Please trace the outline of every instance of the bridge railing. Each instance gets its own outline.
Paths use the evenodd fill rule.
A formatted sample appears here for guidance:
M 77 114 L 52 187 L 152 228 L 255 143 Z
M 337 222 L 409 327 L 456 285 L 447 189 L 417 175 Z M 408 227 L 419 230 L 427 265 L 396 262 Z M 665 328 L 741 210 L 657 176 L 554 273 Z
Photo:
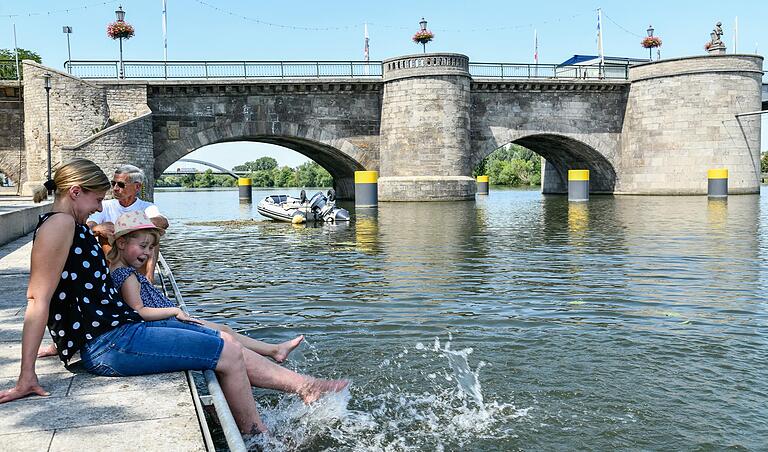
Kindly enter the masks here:
M 554 79 L 627 79 L 629 64 L 577 65 L 535 64 L 500 63 L 469 63 L 469 71 L 472 76 L 478 78 L 521 79 L 531 79 L 535 78 Z
M 174 61 L 170 62 L 146 61 L 123 61 L 124 78 L 133 79 L 181 79 L 258 78 L 328 78 L 332 77 L 373 78 L 382 78 L 382 62 L 346 61 L 229 61 Z M 65 67 L 75 76 L 82 78 L 118 78 L 119 70 L 119 61 L 75 61 L 65 62 Z
M 322 78 L 343 77 L 380 79 L 382 75 L 382 65 L 380 61 L 369 62 L 357 61 L 179 61 L 169 62 L 132 60 L 122 62 L 126 79 L 210 79 L 233 78 Z M 469 63 L 469 74 L 477 78 L 518 79 L 542 78 L 547 79 L 627 79 L 629 64 L 575 65 L 499 63 Z M 120 62 L 108 60 L 73 60 L 65 63 L 65 67 L 74 75 L 81 78 L 90 79 L 118 78 Z

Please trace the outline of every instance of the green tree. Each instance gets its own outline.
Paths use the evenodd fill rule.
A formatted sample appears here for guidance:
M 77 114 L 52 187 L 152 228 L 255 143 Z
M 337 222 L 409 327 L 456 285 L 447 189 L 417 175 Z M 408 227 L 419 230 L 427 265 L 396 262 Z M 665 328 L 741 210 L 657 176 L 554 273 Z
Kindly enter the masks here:
M 768 173 L 768 151 L 762 153 L 761 160 L 761 172 L 764 173 Z
M 288 166 L 284 166 L 282 167 L 273 169 L 272 172 L 275 187 L 294 187 L 298 185 L 298 180 L 296 176 L 296 171 Z
M 271 170 L 257 170 L 249 175 L 253 180 L 253 185 L 257 187 L 270 187 L 274 186 L 274 181 Z
M 488 175 L 492 184 L 497 185 L 522 186 L 527 185 L 539 185 L 541 181 L 541 158 L 531 150 L 515 144 L 511 144 L 499 148 L 488 156 L 475 168 L 474 175 Z
M 14 49 L 0 49 L 0 79 L 7 80 L 13 80 L 17 79 L 16 72 L 15 58 L 16 58 Z M 18 57 L 20 65 L 20 71 L 21 69 L 21 60 L 32 60 L 38 63 L 42 63 L 42 58 L 35 52 L 21 48 L 18 48 Z
M 254 161 L 250 161 L 245 163 L 241 165 L 238 165 L 233 168 L 233 171 L 248 171 L 252 172 L 264 170 L 271 171 L 278 166 L 276 159 L 269 157 L 263 157 Z

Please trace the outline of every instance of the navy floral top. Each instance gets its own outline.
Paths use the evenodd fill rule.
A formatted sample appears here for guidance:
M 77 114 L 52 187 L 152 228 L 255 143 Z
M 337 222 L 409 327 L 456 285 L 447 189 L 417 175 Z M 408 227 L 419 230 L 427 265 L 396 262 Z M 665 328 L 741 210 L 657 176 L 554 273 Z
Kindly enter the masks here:
M 143 321 L 137 312 L 114 297 L 117 292 L 110 277 L 104 254 L 95 237 L 86 225 L 75 223 L 73 242 L 57 286 L 50 301 L 49 316 L 47 324 L 61 360 L 66 364 L 72 357 L 86 342 L 122 324 Z M 50 212 L 40 216 L 35 233 L 46 220 L 58 212 Z
M 120 291 L 123 284 L 128 277 L 132 274 L 136 276 L 140 284 L 140 297 L 142 302 L 145 307 L 156 308 L 165 308 L 174 307 L 177 305 L 164 295 L 144 276 L 131 267 L 118 267 L 111 274 L 117 294 L 117 299 L 123 299 Z

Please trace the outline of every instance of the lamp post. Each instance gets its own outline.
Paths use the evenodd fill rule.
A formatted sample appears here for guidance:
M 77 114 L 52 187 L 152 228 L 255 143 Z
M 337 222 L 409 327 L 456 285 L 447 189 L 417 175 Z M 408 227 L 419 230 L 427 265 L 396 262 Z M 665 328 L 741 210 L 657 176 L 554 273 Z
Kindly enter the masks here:
M 419 23 L 421 32 L 426 32 L 427 28 L 427 22 L 424 17 Z M 422 42 L 423 48 L 423 53 L 425 53 L 426 52 L 425 48 L 426 44 L 426 40 Z
M 63 26 L 63 32 L 67 37 L 68 59 L 66 66 L 69 73 L 71 73 L 71 54 L 70 39 L 70 35 L 72 32 L 72 27 L 70 26 Z
M 47 129 L 47 179 L 49 182 L 52 178 L 51 145 L 50 107 L 50 99 L 51 81 L 52 75 L 47 72 L 43 74 L 44 86 L 46 93 L 46 107 Z M 53 192 L 49 187 L 48 193 L 49 195 Z
M 124 78 L 124 74 L 123 57 L 122 44 L 123 38 L 121 35 L 119 38 L 119 60 L 120 58 L 119 65 L 119 78 Z M 121 4 L 115 12 L 116 18 L 118 22 L 123 22 L 125 15 L 125 11 L 123 11 Z
M 651 24 L 647 30 L 647 36 L 649 37 L 653 37 L 654 29 Z M 649 47 L 649 60 L 653 61 L 652 60 L 652 47 Z

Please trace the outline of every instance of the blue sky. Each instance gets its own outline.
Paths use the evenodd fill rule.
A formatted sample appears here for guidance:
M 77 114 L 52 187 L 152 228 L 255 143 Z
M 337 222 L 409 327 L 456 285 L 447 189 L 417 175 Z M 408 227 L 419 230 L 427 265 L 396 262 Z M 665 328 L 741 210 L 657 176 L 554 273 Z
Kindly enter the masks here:
M 723 38 L 731 53 L 734 48 L 734 23 L 738 16 L 738 53 L 764 53 L 768 48 L 768 0 L 694 1 L 540 1 L 536 2 L 490 1 L 310 1 L 168 0 L 168 60 L 363 60 L 363 24 L 368 22 L 371 60 L 378 60 L 421 51 L 410 39 L 423 16 L 436 37 L 426 50 L 464 53 L 474 62 L 532 62 L 534 28 L 538 34 L 539 62 L 560 63 L 575 54 L 596 54 L 597 7 L 603 10 L 603 42 L 606 55 L 647 59 L 648 53 L 639 43 L 650 23 L 663 41 L 661 58 L 703 54 L 703 48 L 715 23 L 721 20 L 725 34 Z M 106 24 L 114 20 L 114 10 L 121 4 L 126 12 L 126 21 L 136 27 L 136 37 L 124 42 L 124 59 L 161 60 L 163 56 L 161 16 L 161 0 L 96 1 L 92 0 L 30 0 L 0 2 L 0 48 L 12 48 L 12 24 L 16 24 L 18 46 L 38 52 L 46 65 L 61 69 L 67 58 L 67 42 L 61 26 L 72 26 L 71 45 L 73 59 L 118 59 L 118 44 L 105 35 Z M 235 143 L 204 148 L 191 155 L 229 167 L 265 155 L 273 155 L 282 164 L 293 166 L 306 160 L 292 151 L 267 145 Z

